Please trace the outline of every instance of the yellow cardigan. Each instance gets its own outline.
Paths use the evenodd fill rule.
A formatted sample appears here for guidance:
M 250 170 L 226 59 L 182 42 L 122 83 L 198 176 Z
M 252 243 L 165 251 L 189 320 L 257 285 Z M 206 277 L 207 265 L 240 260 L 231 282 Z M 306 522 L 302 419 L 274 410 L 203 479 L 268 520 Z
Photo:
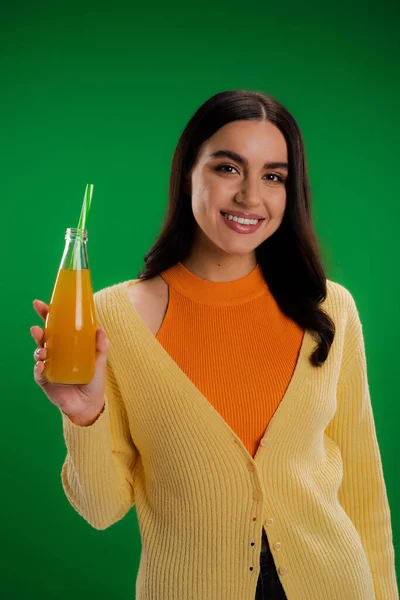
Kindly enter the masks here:
M 398 600 L 390 512 L 370 397 L 362 326 L 352 294 L 340 284 L 328 280 L 328 296 L 322 307 L 336 323 L 336 335 L 327 360 L 321 369 L 310 366 L 309 357 L 317 342 L 310 331 L 305 332 L 296 368 L 285 394 L 267 428 L 254 459 L 233 430 L 182 371 L 141 320 L 126 294 L 130 280 L 102 289 L 95 294 L 96 317 L 111 342 L 108 355 L 105 410 L 88 428 L 76 425 L 60 410 L 67 453 L 61 474 L 63 488 L 72 507 L 96 529 L 103 530 L 124 517 L 130 508 L 135 505 L 142 542 L 142 553 L 136 581 L 136 600 L 254 600 L 258 578 L 262 527 L 266 531 L 279 576 L 288 600 Z

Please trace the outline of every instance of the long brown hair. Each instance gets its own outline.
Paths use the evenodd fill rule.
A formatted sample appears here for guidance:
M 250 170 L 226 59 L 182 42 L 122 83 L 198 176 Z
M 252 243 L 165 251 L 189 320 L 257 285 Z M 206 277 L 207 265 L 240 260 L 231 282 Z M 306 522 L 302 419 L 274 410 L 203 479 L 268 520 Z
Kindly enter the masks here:
M 335 333 L 335 324 L 319 305 L 327 297 L 327 283 L 318 242 L 311 219 L 311 195 L 303 140 L 298 124 L 288 110 L 274 98 L 264 93 L 245 90 L 232 90 L 218 93 L 206 101 L 194 114 L 181 134 L 173 156 L 166 215 L 162 229 L 156 241 L 144 257 L 145 263 L 138 275 L 139 280 L 149 280 L 179 262 L 183 262 L 190 252 L 196 227 L 196 223 L 191 206 L 190 197 L 185 191 L 185 179 L 195 162 L 201 145 L 218 130 L 225 125 L 236 120 L 268 120 L 278 128 L 285 138 L 288 151 L 289 175 L 286 181 L 287 200 L 284 217 L 277 231 L 255 249 L 256 258 L 269 288 L 282 312 L 300 326 L 318 334 L 318 344 L 309 359 L 313 366 L 322 366 L 328 355 Z

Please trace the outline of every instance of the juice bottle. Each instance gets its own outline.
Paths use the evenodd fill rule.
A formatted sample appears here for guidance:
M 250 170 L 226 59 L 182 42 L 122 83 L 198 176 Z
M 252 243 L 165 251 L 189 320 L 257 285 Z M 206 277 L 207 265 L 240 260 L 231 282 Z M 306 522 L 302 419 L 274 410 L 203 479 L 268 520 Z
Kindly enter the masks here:
M 90 270 L 88 264 L 86 244 L 87 240 L 87 229 L 67 228 L 65 236 L 65 247 L 61 262 L 52 294 L 48 312 L 45 323 L 44 338 L 44 346 L 47 350 L 43 374 L 52 383 L 68 385 L 82 385 L 87 384 L 92 380 L 95 370 L 96 340 L 96 331 L 97 327 Z

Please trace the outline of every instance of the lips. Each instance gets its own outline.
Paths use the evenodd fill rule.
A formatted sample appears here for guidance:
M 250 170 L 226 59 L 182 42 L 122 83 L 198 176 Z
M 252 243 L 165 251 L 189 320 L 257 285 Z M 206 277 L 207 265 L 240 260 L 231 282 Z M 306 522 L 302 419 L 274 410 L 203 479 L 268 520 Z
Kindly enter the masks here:
M 253 233 L 262 227 L 262 223 L 264 219 L 260 219 L 253 225 L 249 225 L 241 224 L 237 221 L 224 217 L 221 212 L 221 216 L 226 226 L 232 230 L 239 234 L 249 234 Z

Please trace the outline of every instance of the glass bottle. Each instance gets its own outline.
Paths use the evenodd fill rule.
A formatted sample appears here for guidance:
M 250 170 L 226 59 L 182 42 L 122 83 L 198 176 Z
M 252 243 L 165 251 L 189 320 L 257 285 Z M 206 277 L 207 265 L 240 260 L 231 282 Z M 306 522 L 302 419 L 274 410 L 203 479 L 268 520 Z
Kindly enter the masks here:
M 96 344 L 96 320 L 91 277 L 88 263 L 86 243 L 88 238 L 87 229 L 67 228 L 65 235 L 65 247 L 52 294 L 48 312 L 45 323 L 44 338 L 44 346 L 47 350 L 43 374 L 52 383 L 68 385 L 82 385 L 87 384 L 93 379 L 95 368 Z

